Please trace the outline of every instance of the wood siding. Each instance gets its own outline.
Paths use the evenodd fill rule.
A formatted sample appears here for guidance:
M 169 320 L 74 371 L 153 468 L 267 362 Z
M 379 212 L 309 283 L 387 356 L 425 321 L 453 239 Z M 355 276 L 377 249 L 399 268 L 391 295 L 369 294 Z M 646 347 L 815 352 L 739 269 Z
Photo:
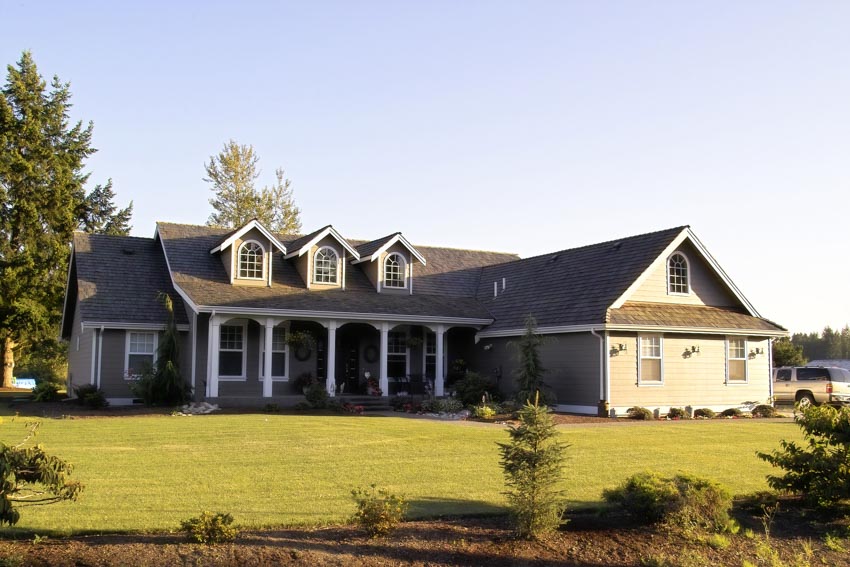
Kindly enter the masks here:
M 713 269 L 703 260 L 701 255 L 687 240 L 676 250 L 685 255 L 688 261 L 691 294 L 685 295 L 672 295 L 667 293 L 667 257 L 649 276 L 642 284 L 627 300 L 638 302 L 671 303 L 714 306 L 718 307 L 738 305 L 738 301 L 729 291 L 725 285 L 716 275 Z
M 572 334 L 546 335 L 540 351 L 541 360 L 546 370 L 544 381 L 553 389 L 558 405 L 589 406 L 596 407 L 600 399 L 600 340 L 589 333 L 576 333 Z M 509 396 L 516 391 L 516 373 L 518 369 L 517 350 L 513 344 L 521 339 L 517 338 L 503 338 L 483 339 L 475 346 L 474 369 L 498 382 L 501 391 Z
M 90 384 L 92 380 L 92 353 L 94 333 L 92 329 L 81 330 L 81 318 L 79 302 L 77 302 L 74 313 L 68 355 L 68 374 L 67 379 L 69 395 L 73 393 L 73 388 L 85 384 Z
M 628 408 L 636 405 L 659 410 L 665 414 L 670 407 L 706 407 L 717 410 L 738 406 L 747 402 L 765 403 L 770 395 L 770 368 L 767 354 L 753 355 L 747 360 L 748 379 L 747 383 L 726 383 L 726 337 L 699 335 L 664 335 L 662 349 L 663 385 L 638 384 L 639 345 L 636 334 L 623 334 L 610 335 L 610 345 L 623 343 L 628 349 L 615 355 L 609 353 L 610 369 L 610 404 L 620 415 Z M 759 348 L 766 352 L 769 347 L 768 340 L 752 338 L 747 340 L 747 352 Z M 690 352 L 693 346 L 699 346 L 699 353 Z

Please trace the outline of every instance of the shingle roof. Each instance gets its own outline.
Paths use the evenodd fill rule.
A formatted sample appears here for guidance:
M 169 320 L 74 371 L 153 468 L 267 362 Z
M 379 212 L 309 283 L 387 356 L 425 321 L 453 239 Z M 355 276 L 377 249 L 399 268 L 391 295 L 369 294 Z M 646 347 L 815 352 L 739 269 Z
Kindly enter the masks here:
M 296 238 L 296 239 L 286 243 L 286 247 L 289 252 L 294 252 L 298 250 L 317 236 L 323 231 L 331 227 L 331 225 L 326 225 L 311 233 Z M 160 224 L 169 224 L 167 223 L 157 223 Z
M 742 311 L 726 308 L 695 305 L 667 304 L 643 302 L 626 302 L 622 307 L 608 311 L 608 323 L 653 327 L 671 327 L 717 329 L 745 329 L 770 332 L 785 331 L 782 327 L 765 319 L 754 317 Z
M 375 252 L 400 233 L 397 232 L 381 238 L 355 246 L 359 255 L 363 258 L 370 256 Z
M 173 288 L 159 244 L 150 238 L 124 237 L 74 233 L 73 262 L 76 275 L 77 298 L 69 298 L 67 318 L 73 314 L 73 301 L 79 301 L 82 320 L 92 322 L 125 322 L 147 324 L 163 324 L 167 319 L 167 313 L 157 298 L 159 292 L 166 292 L 172 297 L 177 324 L 184 324 L 188 321 L 182 301 Z
M 429 264 L 414 274 L 414 295 L 378 294 L 360 266 L 347 265 L 346 270 L 346 290 L 308 291 L 294 264 L 275 254 L 273 258 L 272 287 L 232 286 L 219 258 L 206 252 L 221 237 L 222 229 L 158 222 L 158 233 L 163 242 L 175 282 L 197 305 L 309 311 L 387 314 L 457 318 L 491 319 L 488 310 L 474 299 L 480 267 L 487 263 L 516 257 L 512 255 L 433 248 L 429 249 Z M 289 251 L 295 250 L 297 245 L 287 244 Z M 431 256 L 442 259 L 432 265 Z M 303 242 L 309 241 L 308 237 L 299 237 Z
M 606 311 L 686 227 L 678 227 L 660 231 L 552 253 L 498 265 L 485 267 L 482 271 L 476 297 L 493 315 L 496 321 L 486 329 L 492 331 L 523 328 L 526 315 L 534 316 L 539 327 L 597 324 L 605 322 Z M 494 297 L 494 281 L 498 288 L 498 296 Z M 501 290 L 503 277 L 505 281 L 505 291 Z

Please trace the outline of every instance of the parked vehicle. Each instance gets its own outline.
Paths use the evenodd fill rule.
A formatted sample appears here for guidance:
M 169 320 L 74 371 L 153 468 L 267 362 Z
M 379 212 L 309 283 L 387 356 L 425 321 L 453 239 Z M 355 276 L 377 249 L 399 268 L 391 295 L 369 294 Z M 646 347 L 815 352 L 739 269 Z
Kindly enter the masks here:
M 834 405 L 841 405 L 850 403 L 850 371 L 836 367 L 782 367 L 773 370 L 774 384 L 774 401 L 779 402 L 799 403 L 803 405 L 828 403 Z

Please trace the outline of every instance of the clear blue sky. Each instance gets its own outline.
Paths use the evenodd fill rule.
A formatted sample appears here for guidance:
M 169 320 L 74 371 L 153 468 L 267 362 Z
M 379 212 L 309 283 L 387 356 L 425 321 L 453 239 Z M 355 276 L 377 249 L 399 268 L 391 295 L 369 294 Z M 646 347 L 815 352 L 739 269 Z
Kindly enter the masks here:
M 517 252 L 523 257 L 688 223 L 761 313 L 797 332 L 842 326 L 850 321 L 848 233 L 850 166 L 850 2 L 574 2 L 496 1 L 299 2 L 32 2 L 0 0 L 2 62 L 15 63 L 24 49 L 31 50 L 42 74 L 71 81 L 75 118 L 95 121 L 94 144 L 100 151 L 89 162 L 93 183 L 112 178 L 120 203 L 134 202 L 133 234 L 150 236 L 157 220 L 204 224 L 211 210 L 202 166 L 229 138 L 255 146 L 263 171 L 260 183 L 271 183 L 275 167 L 285 167 L 307 231 L 331 223 L 350 238 L 375 238 L 400 229 L 414 243 Z

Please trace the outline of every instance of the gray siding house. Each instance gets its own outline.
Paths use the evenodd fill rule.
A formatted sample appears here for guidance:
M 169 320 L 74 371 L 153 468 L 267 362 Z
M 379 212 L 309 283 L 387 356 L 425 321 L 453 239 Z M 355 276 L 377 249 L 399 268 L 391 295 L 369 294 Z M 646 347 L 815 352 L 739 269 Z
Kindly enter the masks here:
M 491 378 L 506 393 L 512 392 L 517 361 L 511 343 L 523 333 L 526 316 L 533 316 L 546 340 L 542 349 L 547 382 L 557 396 L 557 410 L 595 414 L 601 405 L 619 413 L 636 404 L 665 411 L 674 406 L 723 408 L 771 399 L 770 341 L 788 332 L 760 316 L 687 226 L 524 259 L 510 254 L 411 245 L 400 232 L 372 241 L 347 240 L 330 225 L 300 237 L 274 234 L 255 220 L 233 231 L 200 226 L 158 223 L 153 239 L 76 234 L 73 243 L 61 335 L 69 341 L 69 388 L 87 383 L 101 388 L 113 403 L 132 403 L 131 385 L 144 366 L 155 362 L 159 333 L 165 328 L 166 312 L 156 297 L 161 291 L 172 296 L 183 348 L 182 372 L 198 399 L 230 404 L 295 403 L 308 380 L 321 380 L 331 395 L 366 393 L 447 395 L 452 387 L 447 381 L 467 367 Z

